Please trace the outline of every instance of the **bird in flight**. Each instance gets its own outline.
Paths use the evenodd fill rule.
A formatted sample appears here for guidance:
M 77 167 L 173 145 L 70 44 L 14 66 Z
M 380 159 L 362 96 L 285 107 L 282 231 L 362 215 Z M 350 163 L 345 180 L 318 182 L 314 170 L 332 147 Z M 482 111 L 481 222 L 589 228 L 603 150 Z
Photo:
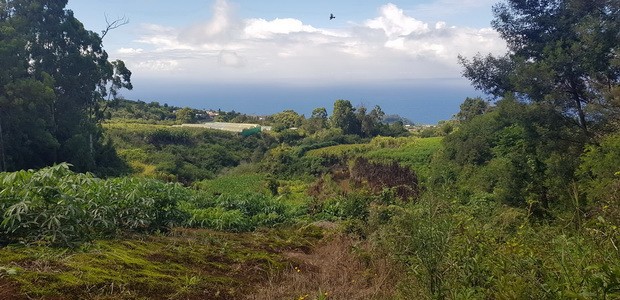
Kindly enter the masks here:
M 337 18 L 332 14 L 330 14 L 330 20 Z

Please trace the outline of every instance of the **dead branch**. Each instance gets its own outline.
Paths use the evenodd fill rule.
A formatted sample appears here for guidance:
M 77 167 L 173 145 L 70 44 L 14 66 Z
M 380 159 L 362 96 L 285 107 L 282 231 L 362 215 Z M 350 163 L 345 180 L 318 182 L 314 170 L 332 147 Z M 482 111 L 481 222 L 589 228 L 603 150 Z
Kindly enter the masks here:
M 104 14 L 106 23 L 106 27 L 102 32 L 101 39 L 102 39 L 106 36 L 109 31 L 120 27 L 129 23 L 129 19 L 126 16 L 120 17 L 112 21 L 109 20 L 107 14 Z

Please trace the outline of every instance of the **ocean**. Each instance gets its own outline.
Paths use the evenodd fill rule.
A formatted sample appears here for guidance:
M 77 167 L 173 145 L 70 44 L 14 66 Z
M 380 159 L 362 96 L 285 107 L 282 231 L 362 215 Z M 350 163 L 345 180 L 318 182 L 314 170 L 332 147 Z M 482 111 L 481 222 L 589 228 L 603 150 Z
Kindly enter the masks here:
M 235 83 L 220 84 L 192 82 L 142 81 L 134 81 L 134 90 L 122 92 L 123 96 L 128 99 L 149 102 L 155 101 L 175 106 L 239 112 L 254 115 L 267 115 L 291 109 L 308 117 L 314 108 L 325 107 L 330 113 L 335 100 L 342 99 L 349 100 L 356 107 L 362 105 L 370 109 L 378 104 L 386 114 L 397 114 L 410 120 L 417 124 L 435 124 L 442 120 L 449 120 L 459 111 L 459 107 L 466 97 L 482 96 L 480 92 L 473 89 L 465 79 L 458 79 L 428 79 L 407 81 L 363 84 L 315 85 L 308 84 L 302 85 L 280 83 L 272 84 Z

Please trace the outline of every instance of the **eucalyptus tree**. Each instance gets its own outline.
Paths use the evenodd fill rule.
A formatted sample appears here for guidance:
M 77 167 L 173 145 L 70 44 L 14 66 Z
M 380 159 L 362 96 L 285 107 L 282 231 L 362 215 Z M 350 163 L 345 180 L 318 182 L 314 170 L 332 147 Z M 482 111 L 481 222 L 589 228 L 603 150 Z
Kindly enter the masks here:
M 86 30 L 83 25 L 66 6 L 68 0 L 1 0 L 0 5 L 0 34 L 2 38 L 0 45 L 0 62 L 2 71 L 0 77 L 0 116 L 15 116 L 15 112 L 24 111 L 24 118 L 2 119 L 0 123 L 5 129 L 2 133 L 2 154 L 7 157 L 5 169 L 14 169 L 36 167 L 39 159 L 44 165 L 67 160 L 81 171 L 97 169 L 101 154 L 104 149 L 99 122 L 103 117 L 102 101 L 116 96 L 121 88 L 131 89 L 131 73 L 122 61 L 111 61 L 103 47 L 101 36 L 93 31 Z M 7 128 L 9 122 L 34 122 L 49 141 L 45 151 L 51 153 L 43 157 L 23 157 L 21 164 L 7 158 L 24 156 L 18 151 L 11 150 L 9 138 L 16 134 Z M 19 84 L 30 93 L 27 97 L 19 97 L 9 88 Z M 42 144 L 32 139 L 38 134 L 32 134 L 25 138 L 32 142 L 23 144 L 37 147 Z M 23 81 L 29 82 L 29 86 L 23 86 Z

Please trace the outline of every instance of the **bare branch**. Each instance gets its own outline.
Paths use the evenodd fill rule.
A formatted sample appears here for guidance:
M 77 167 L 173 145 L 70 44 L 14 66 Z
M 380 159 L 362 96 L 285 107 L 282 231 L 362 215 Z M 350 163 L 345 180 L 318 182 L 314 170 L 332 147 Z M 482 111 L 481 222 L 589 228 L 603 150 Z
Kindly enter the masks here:
M 106 28 L 102 32 L 101 39 L 102 39 L 106 36 L 109 31 L 120 27 L 129 23 L 129 19 L 126 16 L 120 17 L 112 21 L 109 20 L 107 14 L 104 14 L 106 23 L 107 24 Z

